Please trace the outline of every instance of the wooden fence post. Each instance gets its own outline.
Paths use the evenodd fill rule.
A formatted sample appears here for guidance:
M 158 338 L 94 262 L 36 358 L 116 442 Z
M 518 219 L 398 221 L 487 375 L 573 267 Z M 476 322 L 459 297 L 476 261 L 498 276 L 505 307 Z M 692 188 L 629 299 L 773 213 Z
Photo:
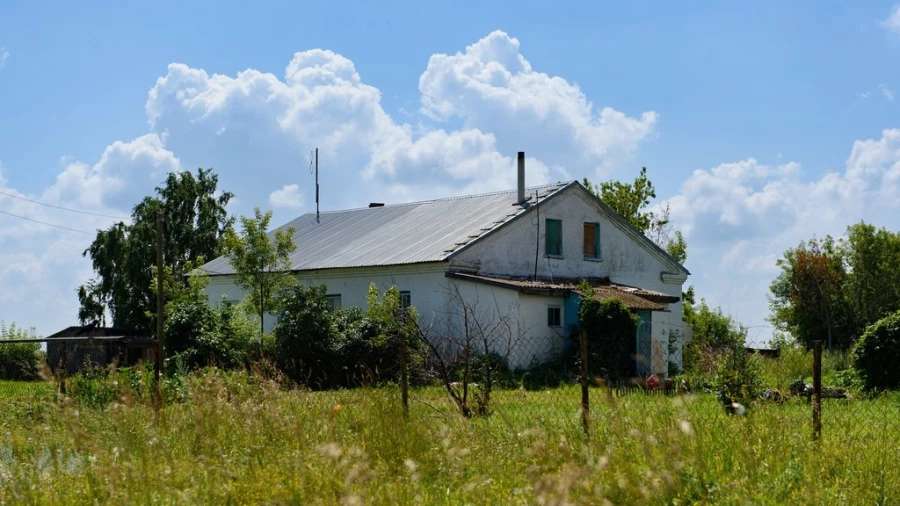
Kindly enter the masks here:
M 580 333 L 580 369 L 582 397 L 581 404 L 581 414 L 583 429 L 586 437 L 590 435 L 590 422 L 589 418 L 590 414 L 589 397 L 588 359 L 587 334 L 583 329 Z
M 68 344 L 66 341 L 62 341 L 62 347 L 60 357 L 60 361 L 61 365 L 59 369 L 59 393 L 63 395 L 67 394 L 66 378 L 67 374 L 68 352 Z
M 401 373 L 401 394 L 404 417 L 408 417 L 409 410 L 408 395 L 408 369 L 407 346 L 407 340 L 404 332 L 399 332 L 400 340 L 400 347 Z
M 813 427 L 813 440 L 818 441 L 821 436 L 821 396 L 822 390 L 821 379 L 822 357 L 822 349 L 823 345 L 822 341 L 814 341 L 814 348 L 813 373 L 813 400 L 812 405 Z
M 163 230 L 163 214 L 161 209 L 158 209 L 156 217 L 157 233 L 156 254 L 157 274 L 156 337 L 154 359 L 154 375 L 153 380 L 154 402 L 154 414 L 158 415 L 162 403 L 161 384 L 161 373 L 163 365 L 163 337 L 165 300 L 163 291 L 164 287 Z

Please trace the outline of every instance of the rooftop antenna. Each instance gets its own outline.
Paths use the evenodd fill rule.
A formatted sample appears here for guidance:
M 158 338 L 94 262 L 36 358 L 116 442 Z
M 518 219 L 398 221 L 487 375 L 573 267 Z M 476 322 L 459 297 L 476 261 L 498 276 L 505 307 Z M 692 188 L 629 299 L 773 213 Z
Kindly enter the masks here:
M 316 220 L 318 224 L 320 219 L 319 214 L 319 199 L 318 164 L 318 148 L 315 148 L 314 155 L 311 151 L 310 158 L 310 173 L 312 174 L 314 170 L 315 178 L 315 190 L 316 212 Z

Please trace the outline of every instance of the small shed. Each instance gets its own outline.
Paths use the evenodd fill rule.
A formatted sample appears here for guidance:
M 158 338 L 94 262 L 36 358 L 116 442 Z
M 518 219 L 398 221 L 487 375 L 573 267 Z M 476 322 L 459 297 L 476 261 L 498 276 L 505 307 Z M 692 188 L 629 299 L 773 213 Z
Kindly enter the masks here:
M 151 359 L 154 339 L 131 330 L 87 325 L 89 326 L 71 326 L 47 337 L 47 363 L 55 373 L 64 367 L 66 375 L 71 375 L 90 367 L 106 367 L 113 365 L 120 367 L 127 367 L 136 365 L 142 361 Z

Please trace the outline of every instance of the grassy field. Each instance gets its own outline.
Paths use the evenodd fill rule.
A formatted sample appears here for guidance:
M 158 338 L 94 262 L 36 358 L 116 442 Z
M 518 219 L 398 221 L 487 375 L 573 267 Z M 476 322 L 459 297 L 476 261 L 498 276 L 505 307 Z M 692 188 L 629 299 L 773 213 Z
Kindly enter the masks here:
M 119 400 L 99 409 L 69 399 L 57 400 L 51 385 L 0 383 L 0 504 L 785 504 L 893 504 L 900 498 L 900 412 L 897 398 L 825 402 L 822 441 L 811 442 L 810 408 L 803 400 L 756 406 L 745 417 L 727 416 L 711 395 L 664 397 L 638 395 L 607 400 L 603 389 L 592 390 L 592 437 L 583 437 L 578 409 L 581 394 L 576 387 L 533 392 L 497 391 L 492 416 L 466 420 L 456 415 L 438 388 L 413 391 L 408 420 L 403 418 L 397 389 L 387 388 L 332 392 L 285 391 L 263 381 L 211 373 L 189 377 L 184 386 L 185 401 L 167 404 L 156 425 L 151 407 L 125 388 Z

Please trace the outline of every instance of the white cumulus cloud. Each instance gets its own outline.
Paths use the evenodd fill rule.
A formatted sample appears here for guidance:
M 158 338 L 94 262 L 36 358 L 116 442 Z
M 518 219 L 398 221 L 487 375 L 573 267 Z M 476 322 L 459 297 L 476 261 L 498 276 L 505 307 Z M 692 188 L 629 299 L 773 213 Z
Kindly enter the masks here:
M 275 208 L 281 208 L 294 209 L 303 207 L 304 203 L 304 196 L 297 184 L 288 184 L 279 189 L 272 192 L 269 196 L 268 203 Z
M 688 266 L 695 266 L 690 282 L 695 284 L 698 293 L 755 328 L 750 337 L 768 337 L 772 330 L 766 327 L 768 286 L 777 273 L 776 261 L 786 249 L 797 245 L 800 240 L 827 235 L 840 236 L 848 226 L 861 220 L 896 230 L 900 228 L 900 129 L 885 129 L 880 138 L 855 141 L 842 171 L 824 172 L 817 178 L 805 179 L 798 163 L 767 165 L 752 159 L 722 164 L 709 170 L 696 170 L 682 185 L 679 193 L 669 199 L 672 221 L 684 230 L 689 246 Z
M 650 110 L 634 118 L 609 107 L 595 108 L 577 85 L 557 76 L 552 76 L 535 70 L 521 52 L 519 40 L 501 31 L 495 31 L 455 55 L 433 54 L 419 82 L 423 111 L 437 119 L 461 118 L 466 127 L 497 133 L 501 152 L 512 152 L 518 149 L 527 149 L 545 162 L 570 168 L 596 170 L 599 176 L 607 177 L 617 165 L 631 156 L 641 142 L 653 133 L 657 123 L 657 114 Z
M 236 193 L 230 212 L 248 214 L 255 206 L 276 208 L 276 222 L 284 222 L 311 206 L 307 189 L 312 188 L 309 153 L 318 147 L 321 208 L 326 210 L 360 206 L 372 201 L 391 203 L 515 187 L 515 157 L 517 150 L 527 151 L 527 184 L 540 184 L 598 170 L 604 177 L 623 164 L 656 129 L 656 113 L 649 111 L 633 116 L 590 101 L 576 84 L 533 68 L 513 37 L 495 31 L 455 55 L 433 55 L 419 80 L 421 112 L 404 116 L 416 126 L 394 119 L 382 104 L 382 91 L 368 83 L 350 59 L 324 48 L 295 52 L 279 75 L 250 68 L 235 74 L 215 73 L 187 63 L 171 63 L 149 89 L 144 107 L 149 131 L 131 140 L 111 140 L 95 161 L 62 157 L 59 174 L 47 188 L 25 195 L 0 175 L 0 187 L 11 194 L 67 207 L 124 217 L 172 171 L 212 168 L 219 177 L 219 188 Z M 77 306 L 74 289 L 91 277 L 90 262 L 81 256 L 97 228 L 106 228 L 115 220 L 74 214 L 8 198 L 2 201 L 3 210 L 88 232 L 83 234 L 0 215 L 0 284 L 31 287 L 0 306 L 0 317 L 49 332 L 73 323 Z M 52 315 L 39 309 L 53 306 Z
M 886 29 L 896 34 L 900 34 L 900 4 L 893 6 L 891 12 L 887 18 L 881 21 L 881 25 Z

